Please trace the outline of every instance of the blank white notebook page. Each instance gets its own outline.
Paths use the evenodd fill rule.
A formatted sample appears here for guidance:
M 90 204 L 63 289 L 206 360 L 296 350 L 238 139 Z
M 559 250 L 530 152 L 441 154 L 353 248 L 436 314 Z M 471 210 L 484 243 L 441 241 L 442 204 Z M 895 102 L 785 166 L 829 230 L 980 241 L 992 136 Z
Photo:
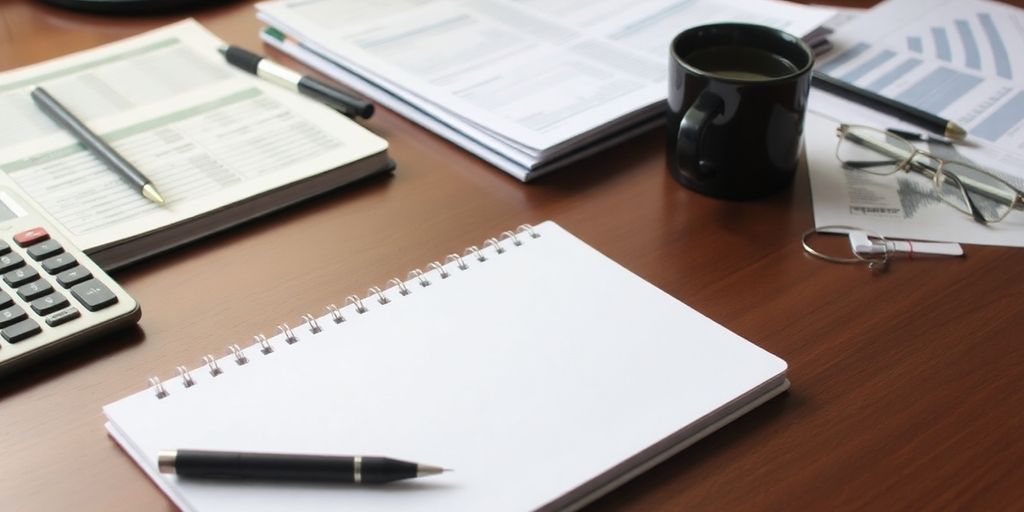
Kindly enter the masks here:
M 219 360 L 223 373 L 213 378 L 204 366 L 190 371 L 195 384 L 187 389 L 179 378 L 167 378 L 162 400 L 149 388 L 105 407 L 110 433 L 181 508 L 201 510 L 523 510 L 570 503 L 575 496 L 626 472 L 712 420 L 784 376 L 785 362 L 734 334 L 605 257 L 551 221 L 535 227 L 536 237 L 520 232 L 518 246 L 503 238 L 501 254 L 492 245 L 481 249 L 482 262 L 474 255 L 464 256 L 465 271 L 454 261 L 443 266 L 450 276 L 442 279 L 437 269 L 423 269 L 431 285 L 424 287 L 414 278 L 406 282 L 408 296 L 393 288 L 383 290 L 390 303 L 380 304 L 375 297 L 362 299 L 368 310 L 360 315 L 352 305 L 341 309 L 345 321 L 336 324 L 328 314 L 318 320 L 323 332 L 313 334 L 305 326 L 292 329 L 298 341 L 289 345 L 282 335 L 268 338 L 274 352 L 267 354 L 245 343 L 246 364 L 239 367 L 231 356 Z M 157 451 L 184 448 L 345 455 L 380 455 L 455 469 L 442 475 L 377 486 L 183 480 L 156 472 Z M 339 300 L 357 290 L 337 290 Z

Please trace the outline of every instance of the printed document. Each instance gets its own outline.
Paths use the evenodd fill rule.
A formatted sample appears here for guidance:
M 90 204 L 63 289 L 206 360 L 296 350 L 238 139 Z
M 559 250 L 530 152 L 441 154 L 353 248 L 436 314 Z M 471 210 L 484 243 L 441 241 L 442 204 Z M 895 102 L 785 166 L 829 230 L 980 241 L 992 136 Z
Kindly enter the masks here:
M 186 21 L 110 45 L 0 74 L 0 183 L 20 190 L 51 220 L 61 226 L 79 247 L 90 253 L 185 221 L 384 151 L 387 143 L 331 109 L 228 66 L 216 48 L 223 43 L 195 22 Z M 148 201 L 38 109 L 28 94 L 36 85 L 44 87 L 145 174 L 168 201 L 164 207 Z
M 1017 186 L 1022 186 L 1024 163 L 1024 54 L 1014 49 L 1024 48 L 1024 10 L 989 0 L 890 0 L 870 10 L 833 34 L 830 38 L 836 49 L 816 68 L 845 81 L 949 119 L 966 128 L 969 134 L 968 143 L 957 146 L 961 160 L 969 160 L 989 168 Z M 851 113 L 866 117 L 842 121 L 881 123 L 883 128 L 895 123 L 891 117 L 854 108 Z M 834 116 L 846 110 L 839 103 L 825 99 L 811 102 L 811 109 Z
M 945 117 L 965 127 L 970 135 L 963 144 L 918 143 L 920 147 L 943 159 L 970 162 L 995 174 L 1024 190 L 1024 55 L 1011 49 L 1024 47 L 1024 10 L 989 0 L 889 0 L 865 12 L 830 36 L 835 48 L 819 65 L 818 69 L 843 80 Z M 825 92 L 813 88 L 808 109 L 830 121 L 809 118 L 805 131 L 816 226 L 842 224 L 875 231 L 885 236 L 993 245 L 1024 246 L 1024 212 L 1011 212 L 1002 222 L 984 226 L 945 204 L 933 191 L 930 182 L 918 176 L 902 174 L 881 177 L 843 170 L 835 156 L 835 127 L 840 123 L 861 124 L 878 128 L 899 128 L 924 134 L 924 129 Z
M 830 17 L 832 11 L 772 0 L 596 0 L 524 0 L 516 2 L 497 0 L 426 1 L 410 0 L 356 0 L 344 2 L 305 0 L 259 3 L 259 17 L 291 38 L 266 39 L 334 76 L 355 75 L 363 79 L 351 83 L 375 99 L 428 125 L 464 146 L 481 145 L 506 159 L 502 168 L 526 180 L 544 165 L 571 155 L 628 128 L 660 122 L 663 114 L 670 41 L 682 30 L 708 22 L 737 21 L 770 25 L 802 36 Z

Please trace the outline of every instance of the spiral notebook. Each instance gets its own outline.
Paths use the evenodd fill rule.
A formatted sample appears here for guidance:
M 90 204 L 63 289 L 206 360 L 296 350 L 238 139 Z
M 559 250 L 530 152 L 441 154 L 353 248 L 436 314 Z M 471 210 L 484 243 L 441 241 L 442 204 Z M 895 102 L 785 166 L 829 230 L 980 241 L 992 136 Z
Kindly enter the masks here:
M 195 365 L 178 367 L 173 375 L 104 408 L 109 433 L 177 505 L 186 510 L 490 510 L 571 509 L 584 505 L 789 387 L 783 361 L 719 325 L 610 260 L 551 221 L 502 234 L 359 295 L 350 295 L 342 305 L 278 328 L 278 333 L 229 347 L 224 357 L 207 356 Z M 454 468 L 443 475 L 379 486 L 181 480 L 156 471 L 159 450 L 184 448 L 320 454 L 381 455 Z

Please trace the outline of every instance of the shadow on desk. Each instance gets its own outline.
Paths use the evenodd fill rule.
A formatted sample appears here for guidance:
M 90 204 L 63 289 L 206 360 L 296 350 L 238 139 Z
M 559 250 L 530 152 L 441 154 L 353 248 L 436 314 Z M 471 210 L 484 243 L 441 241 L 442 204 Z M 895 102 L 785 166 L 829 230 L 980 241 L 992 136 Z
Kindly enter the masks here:
M 709 482 L 702 480 L 703 475 L 730 475 L 739 472 L 747 473 L 758 469 L 721 467 L 730 464 L 730 460 L 749 460 L 749 456 L 731 458 L 730 453 L 745 449 L 743 445 L 763 443 L 759 438 L 776 435 L 784 428 L 783 416 L 807 405 L 808 401 L 799 394 L 790 390 L 763 404 L 646 472 L 641 478 L 634 479 L 588 506 L 589 511 L 655 508 L 656 504 L 667 509 L 672 509 L 672 500 L 695 502 L 681 497 L 686 494 L 696 492 L 712 495 L 708 490 L 714 486 L 721 486 L 721 481 Z M 717 506 L 713 503 L 705 503 L 701 509 L 716 510 Z
M 86 341 L 48 357 L 36 361 L 5 376 L 0 391 L 0 401 L 31 388 L 33 386 L 54 379 L 112 356 L 130 347 L 142 343 L 146 337 L 143 330 L 138 324 L 106 335 Z

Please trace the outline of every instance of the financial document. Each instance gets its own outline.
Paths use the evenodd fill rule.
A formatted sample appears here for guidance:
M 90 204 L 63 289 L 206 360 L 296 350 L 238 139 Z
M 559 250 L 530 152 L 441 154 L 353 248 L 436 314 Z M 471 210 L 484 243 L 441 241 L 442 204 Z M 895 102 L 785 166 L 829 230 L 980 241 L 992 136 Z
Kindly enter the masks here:
M 965 156 L 986 165 L 1010 172 L 1024 167 L 1024 52 L 1024 10 L 991 0 L 889 0 L 870 10 L 832 35 L 831 39 L 835 48 L 817 69 L 840 79 L 954 121 L 968 130 L 970 140 L 963 148 Z
M 360 152 L 380 150 L 368 138 L 377 139 L 335 112 L 291 92 L 260 81 L 227 65 L 217 49 L 222 42 L 193 21 L 186 21 L 107 46 L 0 74 L 0 183 L 22 190 L 41 212 L 63 228 L 82 249 L 88 251 L 157 230 L 290 183 L 364 156 Z M 155 205 L 127 184 L 36 107 L 28 94 L 35 86 L 43 86 L 145 174 L 168 200 L 165 206 Z
M 1024 55 L 1009 49 L 1024 47 L 1024 10 L 988 0 L 889 0 L 859 15 L 830 36 L 835 48 L 817 68 L 841 79 L 953 120 L 969 130 L 967 141 L 958 144 L 918 143 L 919 147 L 943 159 L 968 162 L 992 172 L 1017 188 L 1024 189 Z M 870 230 L 883 235 L 913 239 L 1024 247 L 1024 212 L 1014 211 L 997 224 L 981 225 L 943 202 L 928 180 L 913 174 L 900 173 L 882 177 L 843 169 L 835 157 L 837 124 L 859 124 L 880 128 L 896 128 L 921 133 L 921 128 L 818 89 L 812 89 L 808 110 L 817 115 L 809 117 L 805 128 L 806 146 L 816 226 L 842 224 Z
M 976 244 L 1024 247 L 1024 211 L 1013 211 L 1002 221 L 992 224 L 981 224 L 945 203 L 935 191 L 930 180 L 918 174 L 901 172 L 879 177 L 859 170 L 845 170 L 836 157 L 838 119 L 831 119 L 812 112 L 806 117 L 805 130 L 807 163 L 812 190 L 815 227 L 832 226 L 849 226 L 890 237 L 917 240 L 943 241 Z M 964 160 L 956 148 L 938 144 L 920 145 L 941 158 Z
M 640 123 L 660 122 L 666 91 L 670 39 L 686 28 L 712 22 L 735 21 L 765 24 L 802 36 L 830 17 L 831 11 L 771 0 L 583 0 L 539 1 L 462 0 L 442 1 L 396 0 L 300 1 L 258 3 L 260 18 L 291 37 L 267 40 L 336 77 L 357 76 L 351 85 L 472 150 L 482 147 L 498 156 L 493 163 L 525 180 L 550 163 Z

